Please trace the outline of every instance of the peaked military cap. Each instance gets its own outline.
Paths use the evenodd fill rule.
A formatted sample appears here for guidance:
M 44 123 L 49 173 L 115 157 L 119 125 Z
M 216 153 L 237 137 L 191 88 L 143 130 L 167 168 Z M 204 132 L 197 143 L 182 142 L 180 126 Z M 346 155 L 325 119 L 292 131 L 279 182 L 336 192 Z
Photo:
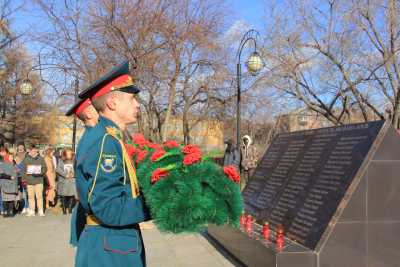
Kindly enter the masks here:
M 91 103 L 90 99 L 86 98 L 87 99 L 78 98 L 80 99 L 76 102 L 74 104 L 65 114 L 67 116 L 73 115 L 74 114 L 77 116 L 87 108 Z
M 128 61 L 126 61 L 121 64 L 113 68 L 108 72 L 79 94 L 80 98 L 87 98 L 94 99 L 103 95 L 109 92 L 118 90 L 123 92 L 135 94 L 140 92 L 140 89 L 134 85 L 134 82 L 132 78 L 129 74 L 129 70 L 130 66 Z

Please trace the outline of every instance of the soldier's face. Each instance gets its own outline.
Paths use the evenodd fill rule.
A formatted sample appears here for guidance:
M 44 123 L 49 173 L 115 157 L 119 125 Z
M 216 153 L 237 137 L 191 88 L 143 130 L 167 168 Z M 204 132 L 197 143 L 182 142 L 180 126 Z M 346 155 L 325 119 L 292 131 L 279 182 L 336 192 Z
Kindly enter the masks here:
M 139 112 L 139 104 L 136 98 L 135 94 L 126 93 L 124 92 L 120 92 L 118 99 L 117 111 L 118 115 L 123 122 L 127 124 L 133 123 L 137 121 L 137 119 Z
M 98 113 L 92 105 L 89 105 L 87 108 L 82 111 L 82 115 L 80 115 L 81 121 L 82 119 L 85 124 L 85 125 L 92 126 L 92 127 L 96 125 L 94 124 L 97 124 L 99 116 Z

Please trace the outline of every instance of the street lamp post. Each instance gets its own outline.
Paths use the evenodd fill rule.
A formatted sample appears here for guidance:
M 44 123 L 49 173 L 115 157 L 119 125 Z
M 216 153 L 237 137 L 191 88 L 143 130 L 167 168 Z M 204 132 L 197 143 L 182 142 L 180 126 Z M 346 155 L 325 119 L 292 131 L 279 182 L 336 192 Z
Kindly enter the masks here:
M 237 53 L 237 117 L 236 115 L 237 121 L 237 128 L 236 126 L 237 134 L 237 146 L 239 157 L 239 170 L 241 170 L 241 155 L 240 150 L 241 128 L 240 124 L 241 120 L 241 54 L 247 42 L 252 41 L 254 45 L 254 50 L 246 62 L 246 66 L 250 74 L 254 76 L 258 74 L 261 69 L 263 68 L 264 64 L 262 59 L 257 51 L 257 45 L 256 40 L 260 34 L 256 30 L 252 29 L 245 33 L 241 40 Z

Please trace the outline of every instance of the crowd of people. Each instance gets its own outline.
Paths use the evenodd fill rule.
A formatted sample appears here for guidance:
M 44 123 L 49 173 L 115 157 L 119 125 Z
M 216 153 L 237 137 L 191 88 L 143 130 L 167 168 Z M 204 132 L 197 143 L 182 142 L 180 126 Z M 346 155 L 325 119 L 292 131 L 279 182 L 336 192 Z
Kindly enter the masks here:
M 5 144 L 3 140 L 0 140 L 0 212 L 3 217 L 13 217 L 17 214 L 21 214 L 30 217 L 37 215 L 43 217 L 46 212 L 56 207 L 61 206 L 63 214 L 71 213 L 77 201 L 73 163 L 74 159 L 74 152 L 69 147 L 61 150 L 56 150 L 51 146 L 47 146 L 40 148 L 35 144 L 30 144 L 26 146 L 22 144 L 13 145 Z

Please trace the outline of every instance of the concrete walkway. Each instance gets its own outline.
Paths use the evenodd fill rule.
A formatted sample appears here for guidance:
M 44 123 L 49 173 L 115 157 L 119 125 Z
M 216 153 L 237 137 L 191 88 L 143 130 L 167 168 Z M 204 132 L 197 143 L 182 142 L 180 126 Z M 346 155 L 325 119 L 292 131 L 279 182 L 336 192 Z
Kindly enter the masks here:
M 15 267 L 72 267 L 74 261 L 75 249 L 68 244 L 69 238 L 69 230 L 70 216 L 47 214 L 47 217 L 32 217 L 30 218 L 18 215 L 14 218 L 4 218 L 0 217 L 0 266 Z M 142 231 L 146 247 L 146 253 L 149 267 L 184 267 L 188 266 L 193 267 L 219 266 L 223 267 L 232 266 L 240 266 L 227 255 L 224 255 L 212 245 L 205 236 L 199 234 L 181 235 L 162 234 L 155 228 Z

